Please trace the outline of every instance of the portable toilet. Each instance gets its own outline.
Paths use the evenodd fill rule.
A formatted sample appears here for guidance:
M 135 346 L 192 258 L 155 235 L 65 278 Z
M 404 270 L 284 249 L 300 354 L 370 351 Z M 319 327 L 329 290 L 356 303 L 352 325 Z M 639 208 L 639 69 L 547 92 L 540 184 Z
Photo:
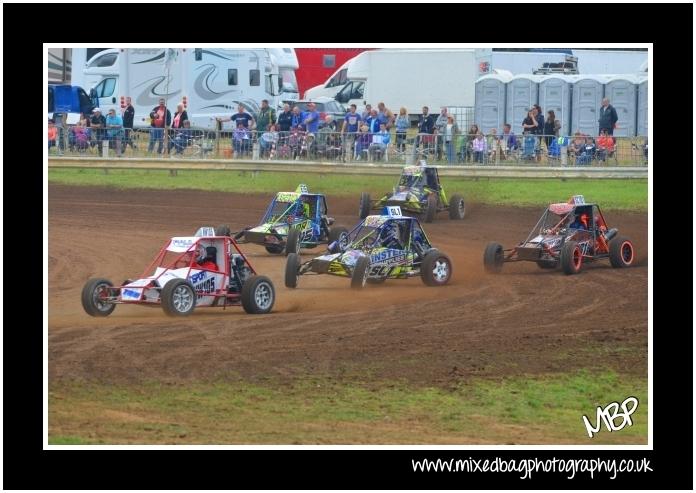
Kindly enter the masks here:
M 639 136 L 643 136 L 647 137 L 648 133 L 648 75 L 638 76 L 638 92 L 637 115 L 637 130 L 636 134 Z
M 485 135 L 493 128 L 497 129 L 498 134 L 502 133 L 504 123 L 505 123 L 506 84 L 512 79 L 512 75 L 502 74 L 488 74 L 481 77 L 476 81 L 475 88 L 475 99 L 474 122 Z M 459 129 L 465 133 L 468 129 Z
M 604 85 L 607 81 L 609 77 L 602 75 L 585 75 L 583 76 L 578 76 L 573 83 L 572 94 L 572 110 L 570 134 L 578 132 L 594 136 L 598 135 L 599 128 L 598 118 L 602 100 L 604 96 Z
M 571 88 L 573 83 L 578 76 L 570 75 L 556 74 L 543 76 L 543 78 L 539 85 L 539 102 L 546 121 L 548 111 L 553 110 L 557 121 L 561 123 L 560 135 L 569 135 L 570 131 L 571 101 Z
M 513 77 L 507 84 L 506 99 L 506 118 L 511 125 L 514 132 L 518 135 L 522 133 L 522 122 L 527 116 L 528 111 L 534 104 L 538 104 L 538 89 L 539 83 L 543 76 L 527 74 L 521 74 Z
M 637 86 L 638 80 L 636 76 L 630 74 L 612 75 L 605 84 L 604 97 L 609 99 L 610 104 L 615 108 L 618 116 L 617 126 L 614 130 L 613 135 L 619 137 L 632 137 L 636 135 L 637 103 Z

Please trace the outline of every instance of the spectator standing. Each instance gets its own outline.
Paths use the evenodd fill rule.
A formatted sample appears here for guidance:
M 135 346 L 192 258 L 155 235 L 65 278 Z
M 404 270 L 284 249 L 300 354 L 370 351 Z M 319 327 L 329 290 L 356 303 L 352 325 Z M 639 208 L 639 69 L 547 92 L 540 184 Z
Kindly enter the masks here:
M 479 128 L 476 124 L 472 124 L 462 144 L 461 152 L 462 152 L 463 161 L 473 161 L 473 142 L 479 132 Z
M 320 116 L 316 109 L 316 105 L 313 101 L 307 104 L 308 111 L 302 113 L 302 122 L 305 126 L 308 133 L 316 134 L 318 130 Z
M 396 144 L 397 150 L 401 152 L 405 152 L 406 146 L 406 142 L 407 132 L 410 127 L 410 121 L 405 107 L 401 107 L 395 121 L 396 131 Z
M 456 164 L 456 155 L 455 146 L 459 130 L 457 124 L 455 123 L 453 115 L 447 115 L 447 122 L 444 127 L 442 133 L 448 164 Z
M 448 120 L 447 117 L 447 108 L 442 106 L 441 112 L 438 116 L 435 122 L 435 127 L 437 130 L 437 135 L 438 133 L 436 148 L 437 158 L 439 161 L 442 157 L 443 137 L 446 125 Z
M 522 123 L 522 127 L 523 133 L 528 130 L 531 134 L 535 134 L 537 129 L 538 123 L 536 119 L 536 109 L 531 107 Z
M 362 118 L 360 114 L 357 113 L 357 108 L 355 104 L 350 104 L 350 111 L 345 115 L 341 131 L 342 134 L 348 133 L 343 137 L 343 142 L 345 147 L 345 151 L 344 155 L 353 156 L 352 152 Z
M 547 112 L 547 117 L 544 124 L 544 131 L 543 131 L 545 143 L 548 151 L 554 138 L 558 136 L 561 125 L 560 121 L 556 120 L 555 113 L 552 109 Z
M 53 119 L 48 119 L 48 149 L 56 146 L 57 136 L 57 128 Z
M 291 128 L 293 115 L 289 104 L 285 103 L 283 107 L 283 111 L 278 115 L 277 120 L 277 127 L 278 131 L 283 132 L 289 132 Z
M 377 110 L 372 109 L 369 116 L 365 118 L 365 122 L 368 126 L 369 131 L 371 134 L 375 134 L 379 132 L 380 128 L 380 123 Z
M 302 113 L 299 107 L 300 106 L 294 106 L 292 110 L 291 127 L 291 128 L 295 128 L 300 126 L 301 124 L 302 126 Z
M 121 144 L 123 133 L 123 121 L 121 116 L 116 114 L 115 109 L 111 108 L 109 111 L 105 121 L 106 125 L 106 130 L 109 141 L 112 143 L 117 157 L 121 157 L 122 154 L 121 149 Z
M 162 154 L 163 150 L 163 141 L 165 128 L 171 126 L 171 112 L 166 106 L 166 102 L 164 98 L 159 99 L 159 105 L 152 109 L 150 113 L 151 122 L 150 139 L 148 146 L 148 153 L 152 153 L 156 142 L 158 145 L 158 154 Z
M 606 130 L 608 135 L 613 136 L 613 131 L 616 126 L 618 120 L 618 116 L 616 111 L 614 107 L 610 103 L 608 98 L 604 98 L 602 101 L 602 105 L 599 111 L 599 125 L 600 135 L 602 130 Z
M 543 139 L 544 133 L 544 125 L 545 125 L 543 113 L 541 107 L 537 104 L 533 105 L 534 111 L 534 117 L 537 122 L 537 127 L 535 133 L 538 137 L 537 153 L 536 156 L 537 161 L 541 161 L 541 143 Z
M 95 108 L 91 117 L 90 122 L 90 127 L 92 130 L 92 134 L 95 138 L 96 142 L 95 143 L 98 147 L 105 138 L 105 131 L 106 119 L 101 113 L 100 108 Z
M 235 129 L 239 127 L 239 123 L 247 130 L 253 127 L 254 123 L 254 119 L 252 115 L 245 111 L 245 108 L 241 103 L 238 107 L 238 112 L 232 115 L 228 118 L 217 118 L 218 121 L 223 122 L 232 121 Z
M 380 123 L 385 123 L 387 131 L 392 128 L 395 118 L 392 112 L 387 108 L 383 102 L 378 103 L 378 116 Z
M 138 149 L 137 148 L 132 139 L 132 134 L 134 122 L 134 106 L 133 108 L 131 97 L 126 97 L 125 102 L 126 106 L 122 109 L 122 114 L 124 133 L 124 142 L 123 147 L 124 151 L 130 143 L 133 150 Z
M 259 135 L 267 130 L 271 124 L 275 123 L 276 117 L 275 110 L 269 106 L 269 103 L 267 99 L 263 99 L 261 103 L 261 107 L 256 121 L 256 129 Z
M 418 126 L 418 136 L 416 142 L 417 142 L 416 146 L 418 146 L 422 139 L 422 134 L 433 134 L 434 128 L 434 118 L 429 113 L 429 109 L 427 106 L 423 106 L 422 113 L 419 117 Z
M 372 108 L 370 104 L 367 104 L 364 111 L 361 113 L 361 117 L 364 122 L 371 114 L 372 110 Z

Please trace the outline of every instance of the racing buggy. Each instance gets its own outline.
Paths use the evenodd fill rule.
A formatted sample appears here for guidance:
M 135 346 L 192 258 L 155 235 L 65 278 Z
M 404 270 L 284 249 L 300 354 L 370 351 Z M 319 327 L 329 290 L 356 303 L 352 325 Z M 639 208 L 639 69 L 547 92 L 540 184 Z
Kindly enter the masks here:
M 385 208 L 385 215 L 372 215 L 365 218 L 351 232 L 330 244 L 327 253 L 302 264 L 298 254 L 290 253 L 287 258 L 285 273 L 285 285 L 290 288 L 297 287 L 298 277 L 307 274 L 328 274 L 351 278 L 351 288 L 363 288 L 366 283 L 378 284 L 388 279 L 404 279 L 419 275 L 424 283 L 429 286 L 441 286 L 447 284 L 452 274 L 452 263 L 447 255 L 433 248 L 416 218 L 403 216 L 398 206 Z
M 347 228 L 339 226 L 333 226 L 334 218 L 328 217 L 325 195 L 309 193 L 307 186 L 301 183 L 295 192 L 279 192 L 272 201 L 261 220 L 261 225 L 251 228 L 246 228 L 233 236 L 239 241 L 259 244 L 264 246 L 270 254 L 280 254 L 299 253 L 301 248 L 313 248 L 321 244 L 327 244 L 337 240 L 341 236 L 348 232 Z M 224 225 L 218 228 L 217 234 L 224 236 L 231 234 L 228 226 Z
M 426 223 L 434 222 L 437 212 L 448 211 L 450 219 L 463 219 L 465 215 L 465 204 L 461 195 L 453 194 L 449 201 L 440 182 L 437 167 L 426 165 L 424 160 L 419 166 L 408 166 L 403 169 L 398 184 L 391 193 L 387 193 L 375 202 L 366 191 L 361 194 L 359 208 L 359 215 L 361 219 L 366 218 L 372 210 L 380 210 L 387 206 L 398 206 L 405 212 L 421 216 Z
M 614 228 L 608 229 L 598 204 L 586 203 L 582 194 L 573 197 L 566 203 L 558 203 L 550 204 L 525 240 L 512 249 L 504 249 L 499 243 L 491 242 L 485 248 L 483 259 L 485 271 L 492 273 L 500 272 L 505 262 L 526 261 L 535 262 L 541 269 L 556 269 L 559 265 L 565 274 L 578 274 L 584 263 L 608 258 L 613 268 L 629 267 L 634 261 L 634 250 L 632 242 L 626 237 L 618 235 L 618 229 Z
M 81 298 L 83 308 L 90 316 L 103 317 L 110 315 L 118 304 L 135 304 L 149 306 L 161 305 L 167 316 L 188 316 L 198 307 L 225 307 L 229 305 L 241 305 L 247 313 L 262 314 L 271 312 L 275 299 L 274 286 L 269 278 L 258 275 L 232 237 L 215 236 L 213 227 L 202 227 L 192 236 L 171 238 L 163 247 L 139 279 L 125 281 L 116 287 L 109 280 L 98 278 L 90 279 L 83 287 Z

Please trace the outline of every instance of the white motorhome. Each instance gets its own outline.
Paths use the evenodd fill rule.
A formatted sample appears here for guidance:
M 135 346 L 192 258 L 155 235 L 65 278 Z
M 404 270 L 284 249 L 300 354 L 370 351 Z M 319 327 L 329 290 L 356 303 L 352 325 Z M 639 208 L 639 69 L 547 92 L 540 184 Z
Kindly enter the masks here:
M 149 114 L 161 98 L 165 99 L 172 113 L 179 102 L 184 102 L 192 127 L 214 128 L 216 116 L 228 116 L 236 111 L 239 103 L 253 114 L 257 113 L 262 99 L 267 99 L 272 107 L 277 105 L 280 95 L 280 75 L 275 58 L 267 49 L 219 49 L 209 48 L 181 49 L 151 48 L 135 49 L 119 49 L 115 54 L 110 50 L 100 53 L 90 60 L 84 71 L 85 79 L 95 76 L 98 80 L 92 87 L 96 93 L 99 106 L 105 114 L 111 107 L 119 111 L 124 106 L 126 97 L 131 97 L 135 111 L 134 126 L 141 126 L 149 122 Z M 96 59 L 112 56 L 117 60 L 116 64 L 98 63 Z
M 360 109 L 368 103 L 375 107 L 380 102 L 384 102 L 387 107 L 396 112 L 402 107 L 406 107 L 412 117 L 420 114 L 423 106 L 428 106 L 431 113 L 438 114 L 441 107 L 474 107 L 476 71 L 474 49 L 390 49 L 363 52 L 351 60 L 347 67 L 346 74 L 347 83 L 334 95 L 337 101 L 346 105 L 355 104 Z
M 299 67 L 299 62 L 294 48 L 272 48 L 268 50 L 275 58 L 279 71 L 282 82 L 281 89 L 281 95 L 283 100 L 294 100 L 299 99 L 298 85 L 295 72 Z

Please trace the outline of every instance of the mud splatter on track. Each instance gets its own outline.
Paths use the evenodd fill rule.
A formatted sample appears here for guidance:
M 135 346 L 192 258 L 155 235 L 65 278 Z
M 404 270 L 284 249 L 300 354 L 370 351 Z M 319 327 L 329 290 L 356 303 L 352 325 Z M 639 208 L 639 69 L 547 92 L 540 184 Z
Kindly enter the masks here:
M 418 278 L 369 287 L 357 293 L 349 288 L 348 280 L 328 276 L 302 277 L 296 291 L 283 287 L 285 257 L 273 256 L 257 245 L 244 246 L 256 269 L 274 280 L 278 299 L 273 313 L 266 316 L 247 316 L 241 308 L 203 309 L 184 319 L 169 319 L 160 309 L 121 305 L 106 319 L 89 318 L 80 307 L 80 291 L 89 277 L 104 277 L 116 282 L 139 275 L 169 236 L 191 234 L 200 226 L 227 223 L 234 229 L 256 224 L 268 203 L 269 195 L 244 195 L 191 191 L 142 191 L 49 185 L 49 376 L 53 379 L 91 379 L 108 382 L 169 381 L 226 377 L 259 380 L 317 375 L 341 378 L 356 372 L 377 379 L 397 379 L 417 384 L 444 386 L 470 376 L 499 376 L 605 367 L 640 375 L 647 375 L 647 215 L 604 211 L 607 221 L 633 240 L 637 251 L 637 267 L 612 270 L 607 261 L 587 266 L 579 276 L 541 270 L 532 263 L 506 264 L 502 275 L 485 275 L 482 268 L 483 246 L 492 239 L 510 247 L 524 237 L 541 212 L 537 209 L 468 205 L 466 220 L 454 222 L 441 215 L 435 223 L 424 226 L 433 244 L 450 255 L 455 268 L 452 283 L 444 288 L 426 288 Z M 328 197 L 329 212 L 344 226 L 356 224 L 358 200 Z M 320 249 L 303 251 L 306 259 Z

